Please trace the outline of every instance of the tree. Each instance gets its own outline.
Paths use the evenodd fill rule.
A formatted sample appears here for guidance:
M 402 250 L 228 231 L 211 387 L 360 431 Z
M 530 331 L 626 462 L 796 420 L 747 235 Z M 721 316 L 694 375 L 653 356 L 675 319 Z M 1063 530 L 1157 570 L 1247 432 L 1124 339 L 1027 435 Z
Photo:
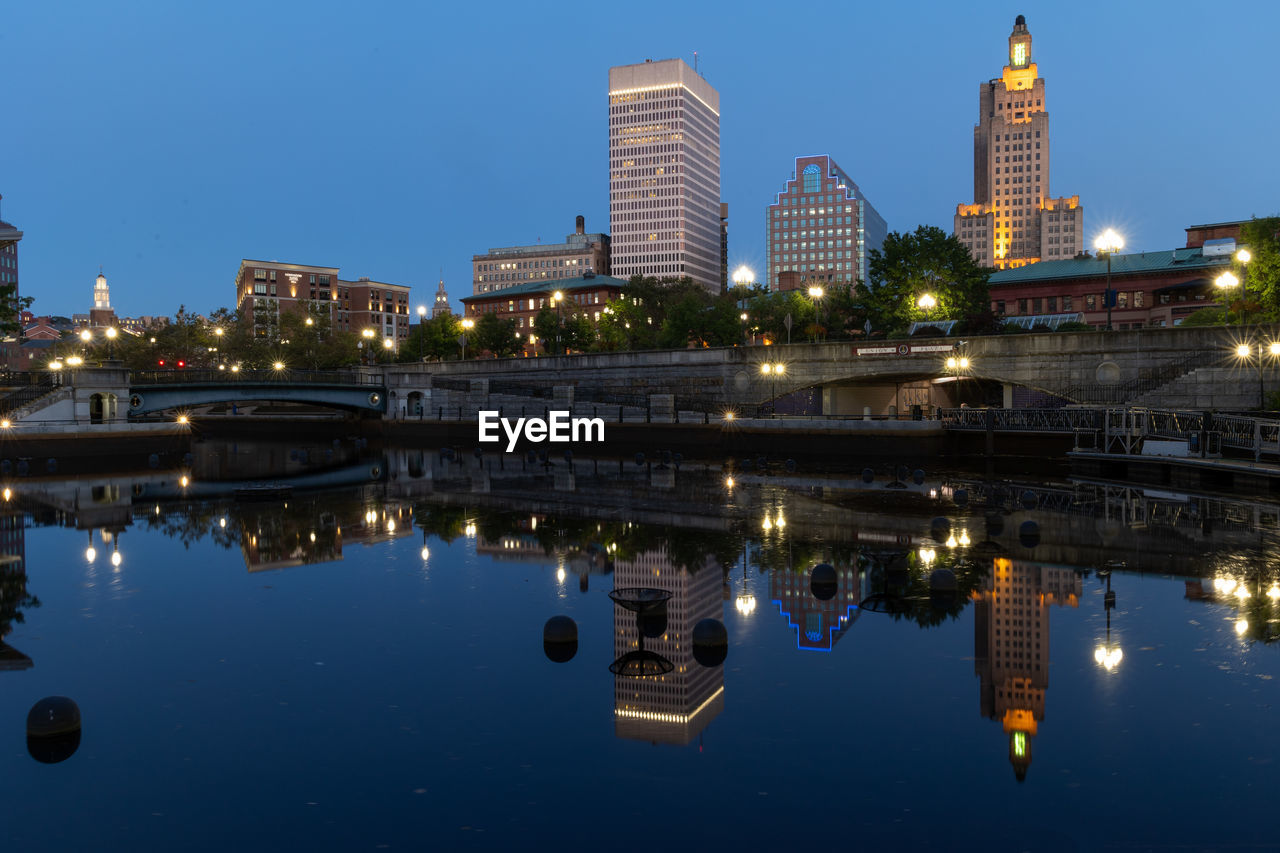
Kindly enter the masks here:
M 424 321 L 413 328 L 405 342 L 400 348 L 399 361 L 416 361 L 422 358 L 441 360 L 454 357 L 459 354 L 460 346 L 458 339 L 462 332 L 460 318 L 448 312 Z
M 758 296 L 751 301 L 749 311 L 749 322 L 764 333 L 775 344 L 784 343 L 790 339 L 803 338 L 804 330 L 814 325 L 816 316 L 815 305 L 804 290 L 789 290 Z M 790 315 L 792 334 L 788 334 L 786 319 Z
M 550 355 L 557 355 L 565 351 L 560 318 L 556 311 L 548 306 L 543 306 L 532 321 L 533 329 L 544 352 Z
M 476 323 L 471 337 L 476 351 L 487 351 L 496 357 L 507 357 L 515 353 L 519 346 L 516 335 L 516 324 L 514 319 L 502 319 L 493 313 L 485 313 Z
M 21 312 L 29 309 L 33 302 L 33 297 L 18 297 L 18 283 L 7 283 L 0 286 L 0 337 L 19 337 L 23 330 L 21 319 Z
M 1274 320 L 1280 317 L 1280 216 L 1254 218 L 1241 226 L 1239 245 L 1249 251 L 1251 258 L 1242 270 L 1237 259 L 1235 273 L 1244 283 L 1246 294 L 1241 294 L 1246 301 L 1257 302 L 1262 314 L 1259 319 Z
M 976 263 L 963 243 L 934 226 L 921 225 L 912 233 L 891 232 L 885 239 L 883 248 L 869 252 L 869 284 L 863 295 L 863 304 L 867 309 L 873 326 L 886 329 L 902 328 L 912 321 L 928 318 L 961 320 L 986 310 L 989 306 L 988 278 L 992 270 Z M 918 305 L 919 297 L 930 294 L 937 304 L 927 311 Z
M 690 343 L 701 346 L 730 346 L 741 341 L 742 332 L 735 301 L 729 296 L 713 297 L 700 287 L 698 292 L 686 290 L 673 305 L 667 307 L 658 338 L 659 345 L 665 348 L 686 348 Z

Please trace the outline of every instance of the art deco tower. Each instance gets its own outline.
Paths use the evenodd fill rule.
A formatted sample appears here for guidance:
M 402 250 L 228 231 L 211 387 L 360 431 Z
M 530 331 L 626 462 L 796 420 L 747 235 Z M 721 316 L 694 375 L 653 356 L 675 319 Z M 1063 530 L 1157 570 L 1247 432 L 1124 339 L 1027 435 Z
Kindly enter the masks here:
M 613 276 L 625 279 L 637 274 L 662 278 L 688 276 L 716 294 L 721 290 L 721 237 L 719 93 L 682 59 L 672 59 L 610 68 L 609 75 L 609 135 L 611 260 Z
M 1018 15 L 1008 41 L 1008 60 L 1001 77 L 979 85 L 979 122 L 974 129 L 974 203 L 958 205 L 953 230 L 979 263 L 1004 269 L 1044 260 L 1071 259 L 1082 248 L 1083 212 L 1078 196 L 1053 198 L 1050 192 L 1050 141 L 1045 82 L 1032 59 L 1032 40 L 1023 15 Z

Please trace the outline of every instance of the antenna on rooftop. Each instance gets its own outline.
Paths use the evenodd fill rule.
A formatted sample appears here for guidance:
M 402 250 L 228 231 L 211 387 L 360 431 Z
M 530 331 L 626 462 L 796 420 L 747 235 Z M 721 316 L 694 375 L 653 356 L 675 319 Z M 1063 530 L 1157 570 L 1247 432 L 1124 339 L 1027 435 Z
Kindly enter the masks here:
M 694 68 L 696 74 L 698 71 L 698 65 L 699 61 L 698 52 L 694 50 L 693 54 L 694 60 Z

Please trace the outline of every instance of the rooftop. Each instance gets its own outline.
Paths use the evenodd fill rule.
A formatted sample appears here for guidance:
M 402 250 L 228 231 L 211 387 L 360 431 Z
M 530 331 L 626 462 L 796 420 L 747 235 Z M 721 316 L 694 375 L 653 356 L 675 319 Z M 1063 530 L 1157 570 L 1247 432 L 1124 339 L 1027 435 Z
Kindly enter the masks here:
M 488 293 L 471 295 L 460 299 L 464 303 L 533 294 L 550 293 L 557 290 L 573 292 L 579 290 L 606 287 L 622 288 L 627 284 L 627 280 L 603 275 L 593 275 L 562 279 L 550 279 L 522 284 Z
M 1227 266 L 1231 263 L 1230 255 L 1205 257 L 1201 248 L 1180 248 L 1171 250 L 1130 254 L 1114 254 L 1111 258 L 1111 276 L 1169 273 Z M 1094 277 L 1105 277 L 1107 273 L 1106 255 L 1061 260 L 1042 261 L 1017 268 L 998 271 L 991 275 L 988 283 L 993 287 L 1040 281 Z

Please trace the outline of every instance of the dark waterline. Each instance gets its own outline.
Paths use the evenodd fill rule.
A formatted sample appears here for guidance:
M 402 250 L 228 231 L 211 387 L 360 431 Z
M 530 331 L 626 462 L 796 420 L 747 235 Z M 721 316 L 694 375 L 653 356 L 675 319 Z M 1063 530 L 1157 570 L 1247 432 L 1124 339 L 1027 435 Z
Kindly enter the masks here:
M 988 481 L 960 472 L 861 483 L 860 472 L 830 475 L 770 462 L 763 470 L 630 460 L 443 459 L 436 452 L 209 443 L 183 471 L 94 480 L 48 478 L 11 485 L 0 550 L 14 558 L 0 568 L 0 729 L 7 731 L 1 767 L 11 849 L 504 849 L 554 845 L 596 849 L 846 846 L 868 849 L 1280 849 L 1268 820 L 1275 746 L 1280 506 L 1092 483 Z M 71 696 L 84 715 L 80 745 L 58 764 L 33 761 L 23 733 L 27 712 L 42 696 Z M 642 625 L 608 593 L 638 586 L 671 591 L 663 625 Z M 729 641 L 724 664 L 704 667 L 694 652 L 693 627 L 704 618 L 723 622 Z M 638 650 L 644 632 L 645 651 L 672 664 L 670 674 L 637 678 L 611 674 L 609 665 Z M 544 622 L 570 616 L 578 631 L 572 655 L 543 646 Z M 273 497 L 234 492 L 257 474 L 282 490 Z

